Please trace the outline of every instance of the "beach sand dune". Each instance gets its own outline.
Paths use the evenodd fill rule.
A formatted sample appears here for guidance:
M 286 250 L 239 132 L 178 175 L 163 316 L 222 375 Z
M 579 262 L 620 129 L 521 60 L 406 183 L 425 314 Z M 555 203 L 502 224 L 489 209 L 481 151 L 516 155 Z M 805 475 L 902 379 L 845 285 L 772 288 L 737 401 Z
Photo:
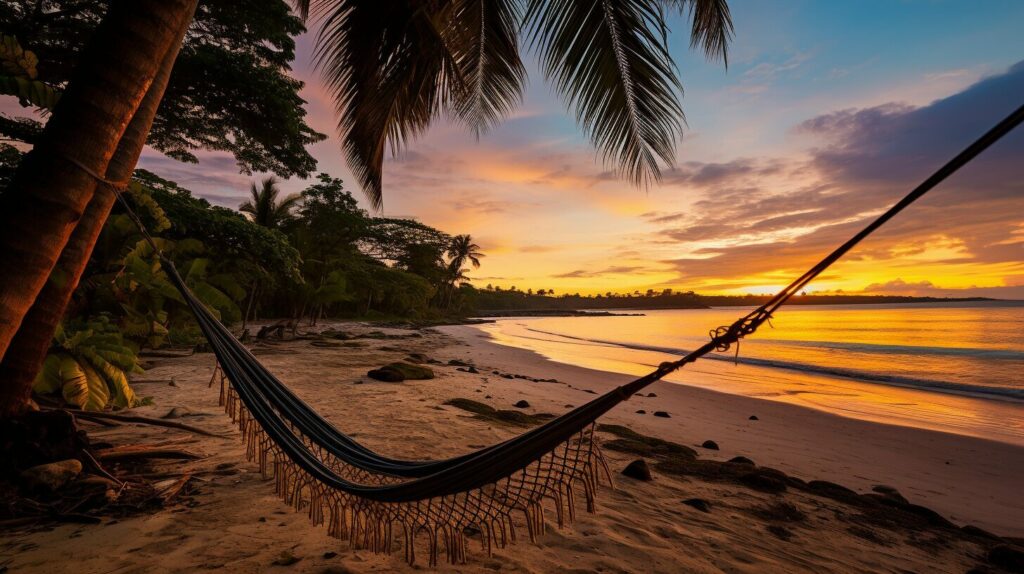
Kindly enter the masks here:
M 638 455 L 609 448 L 605 450 L 616 486 L 600 488 L 597 514 L 578 513 L 576 522 L 560 530 L 552 520 L 537 544 L 530 544 L 523 529 L 517 543 L 488 555 L 473 545 L 466 566 L 439 565 L 436 571 L 575 572 L 965 572 L 986 562 L 991 548 L 1003 543 L 945 528 L 884 524 L 834 493 L 797 488 L 774 494 L 734 480 L 714 480 L 666 471 L 666 459 L 649 455 L 654 480 L 645 483 L 619 474 Z M 232 572 L 401 572 L 426 569 L 426 565 L 406 566 L 399 548 L 391 557 L 350 549 L 275 497 L 271 486 L 247 460 L 236 430 L 217 405 L 217 388 L 206 388 L 215 361 L 209 353 L 182 358 L 157 358 L 136 388 L 140 395 L 153 397 L 154 405 L 135 410 L 158 418 L 177 406 L 181 421 L 228 435 L 215 439 L 152 426 L 89 427 L 94 441 L 131 444 L 174 440 L 203 459 L 155 464 L 152 472 L 193 472 L 192 494 L 177 505 L 156 513 L 105 521 L 99 525 L 62 525 L 42 531 L 4 533 L 0 548 L 0 563 L 14 572 L 165 572 L 214 570 Z M 1024 470 L 1024 449 L 1002 443 L 858 421 L 794 406 L 663 383 L 649 389 L 657 396 L 634 397 L 601 421 L 694 448 L 701 460 L 726 461 L 738 455 L 804 480 L 828 480 L 864 493 L 881 484 L 896 489 L 912 503 L 927 506 L 958 525 L 971 524 L 1004 536 L 1024 536 L 1024 502 L 1019 495 L 1019 478 Z M 378 451 L 406 458 L 447 457 L 512 437 L 524 428 L 477 417 L 445 402 L 461 397 L 506 410 L 522 399 L 530 404 L 522 412 L 559 414 L 628 378 L 549 362 L 531 352 L 497 346 L 472 327 L 447 327 L 439 330 L 385 331 L 400 338 L 361 338 L 344 346 L 317 346 L 306 340 L 257 345 L 256 352 L 267 367 L 335 424 Z M 445 364 L 435 365 L 436 379 L 387 384 L 368 379 L 366 371 L 419 352 Z M 473 363 L 480 373 L 465 372 L 446 363 L 452 359 Z M 331 327 L 365 334 L 371 327 L 344 324 Z M 707 440 L 716 441 L 719 451 L 700 447 Z M 605 443 L 622 438 L 602 431 Z M 665 411 L 671 418 L 653 417 L 654 411 Z M 706 513 L 692 499 L 707 501 Z M 514 375 L 559 381 L 538 382 Z

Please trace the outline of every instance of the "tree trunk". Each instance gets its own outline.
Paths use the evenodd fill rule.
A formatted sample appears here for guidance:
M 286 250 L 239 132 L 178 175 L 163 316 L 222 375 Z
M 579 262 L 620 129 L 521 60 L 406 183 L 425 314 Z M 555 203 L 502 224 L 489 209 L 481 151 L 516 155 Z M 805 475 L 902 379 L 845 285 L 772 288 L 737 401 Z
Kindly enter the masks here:
M 56 327 L 81 276 L 113 202 L 114 194 L 60 156 L 69 156 L 113 181 L 125 181 L 131 176 L 153 120 L 183 36 L 195 8 L 196 0 L 141 1 L 115 4 L 84 56 L 74 81 L 61 100 L 39 143 L 19 169 L 9 195 L 18 197 L 4 206 L 0 223 L 17 227 L 19 234 L 12 234 L 8 226 L 0 236 L 0 265 L 12 271 L 0 286 L 0 417 L 18 414 L 27 407 L 33 379 L 45 355 Z M 52 267 L 51 281 L 43 281 L 32 304 L 32 287 L 46 266 Z M 122 119 L 129 107 L 129 95 L 133 101 L 129 123 Z M 112 137 L 115 147 L 109 156 L 105 151 Z M 143 96 L 135 100 L 135 92 L 141 85 Z M 109 93 L 126 95 L 124 99 L 110 98 Z M 148 58 L 157 63 L 147 68 Z M 31 305 L 24 314 L 26 299 Z M 127 58 L 121 50 L 133 52 Z M 113 68 L 124 74 L 110 74 Z M 133 47 L 120 45 L 127 40 Z

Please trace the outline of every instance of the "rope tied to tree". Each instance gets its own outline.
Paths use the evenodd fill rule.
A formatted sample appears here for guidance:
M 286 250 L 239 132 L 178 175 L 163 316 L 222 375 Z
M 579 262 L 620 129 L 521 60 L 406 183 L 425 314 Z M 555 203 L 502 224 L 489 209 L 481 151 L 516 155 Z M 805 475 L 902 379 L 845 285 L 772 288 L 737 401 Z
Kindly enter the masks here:
M 122 193 L 131 183 L 131 178 L 123 181 L 112 181 L 102 176 L 77 159 L 60 153 L 60 157 L 93 178 L 96 182 L 110 190 L 114 195 L 117 201 L 121 204 L 129 218 L 155 253 L 162 263 L 173 265 L 160 248 L 138 215 L 133 209 Z

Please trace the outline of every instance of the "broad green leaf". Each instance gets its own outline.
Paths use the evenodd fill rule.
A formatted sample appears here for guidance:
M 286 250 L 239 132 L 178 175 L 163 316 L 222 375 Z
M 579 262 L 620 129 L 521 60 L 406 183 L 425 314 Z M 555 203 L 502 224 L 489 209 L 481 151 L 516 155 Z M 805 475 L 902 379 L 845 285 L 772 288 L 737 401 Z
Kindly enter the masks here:
M 116 408 L 129 408 L 135 405 L 136 399 L 134 393 L 130 387 L 128 379 L 123 370 L 110 363 L 94 351 L 86 350 L 83 355 L 102 377 L 106 383 L 111 393 L 111 404 Z
M 110 392 L 107 384 L 97 371 L 87 364 L 78 362 L 68 355 L 61 358 L 61 376 L 63 381 L 62 392 L 65 401 L 84 410 L 97 411 L 102 410 L 110 400 Z

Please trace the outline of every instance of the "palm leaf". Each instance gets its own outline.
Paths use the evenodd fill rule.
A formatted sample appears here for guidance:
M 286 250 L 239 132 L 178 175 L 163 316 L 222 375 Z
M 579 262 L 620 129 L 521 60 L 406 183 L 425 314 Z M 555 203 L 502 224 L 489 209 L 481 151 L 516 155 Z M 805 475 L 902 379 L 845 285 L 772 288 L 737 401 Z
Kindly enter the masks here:
M 67 403 L 74 405 L 83 410 L 96 411 L 102 410 L 110 400 L 110 391 L 106 382 L 96 370 L 86 363 L 77 361 L 73 358 L 65 355 L 61 357 L 60 367 L 62 382 L 62 395 Z
M 60 97 L 60 93 L 41 81 L 16 76 L 0 75 L 0 94 L 16 96 L 23 106 L 33 106 L 45 110 L 53 109 Z
M 570 0 L 530 0 L 527 15 L 532 44 L 538 51 L 543 71 L 574 110 L 577 121 L 588 134 L 606 162 L 636 184 L 643 185 L 660 179 L 659 159 L 669 165 L 674 164 L 676 141 L 681 134 L 684 117 L 679 101 L 682 89 L 675 72 L 675 65 L 667 49 L 665 35 L 657 33 L 663 25 L 663 14 L 656 0 L 633 0 L 585 2 Z
M 379 209 L 382 199 L 381 181 L 384 150 L 389 143 L 395 153 L 410 140 L 424 132 L 433 118 L 465 90 L 459 70 L 441 37 L 451 8 L 444 2 L 355 0 L 346 2 L 325 2 L 315 12 L 322 22 L 315 53 L 316 63 L 335 102 L 339 117 L 338 129 L 342 136 L 342 146 L 349 165 L 370 202 Z
M 728 66 L 728 45 L 733 36 L 734 28 L 727 0 L 669 0 L 668 4 L 677 8 L 680 12 L 684 13 L 689 9 L 692 22 L 690 46 L 694 49 L 700 47 L 709 61 L 721 58 L 724 64 Z
M 466 85 L 465 89 L 454 105 L 454 114 L 470 126 L 478 136 L 495 125 L 521 103 L 526 72 L 520 58 L 518 31 L 522 14 L 522 2 L 515 0 L 455 0 L 449 21 L 443 32 L 444 39 Z
M 105 382 L 111 394 L 110 403 L 116 408 L 130 408 L 138 402 L 123 370 L 109 362 L 97 353 L 91 350 L 83 350 L 82 355 L 97 372 Z

